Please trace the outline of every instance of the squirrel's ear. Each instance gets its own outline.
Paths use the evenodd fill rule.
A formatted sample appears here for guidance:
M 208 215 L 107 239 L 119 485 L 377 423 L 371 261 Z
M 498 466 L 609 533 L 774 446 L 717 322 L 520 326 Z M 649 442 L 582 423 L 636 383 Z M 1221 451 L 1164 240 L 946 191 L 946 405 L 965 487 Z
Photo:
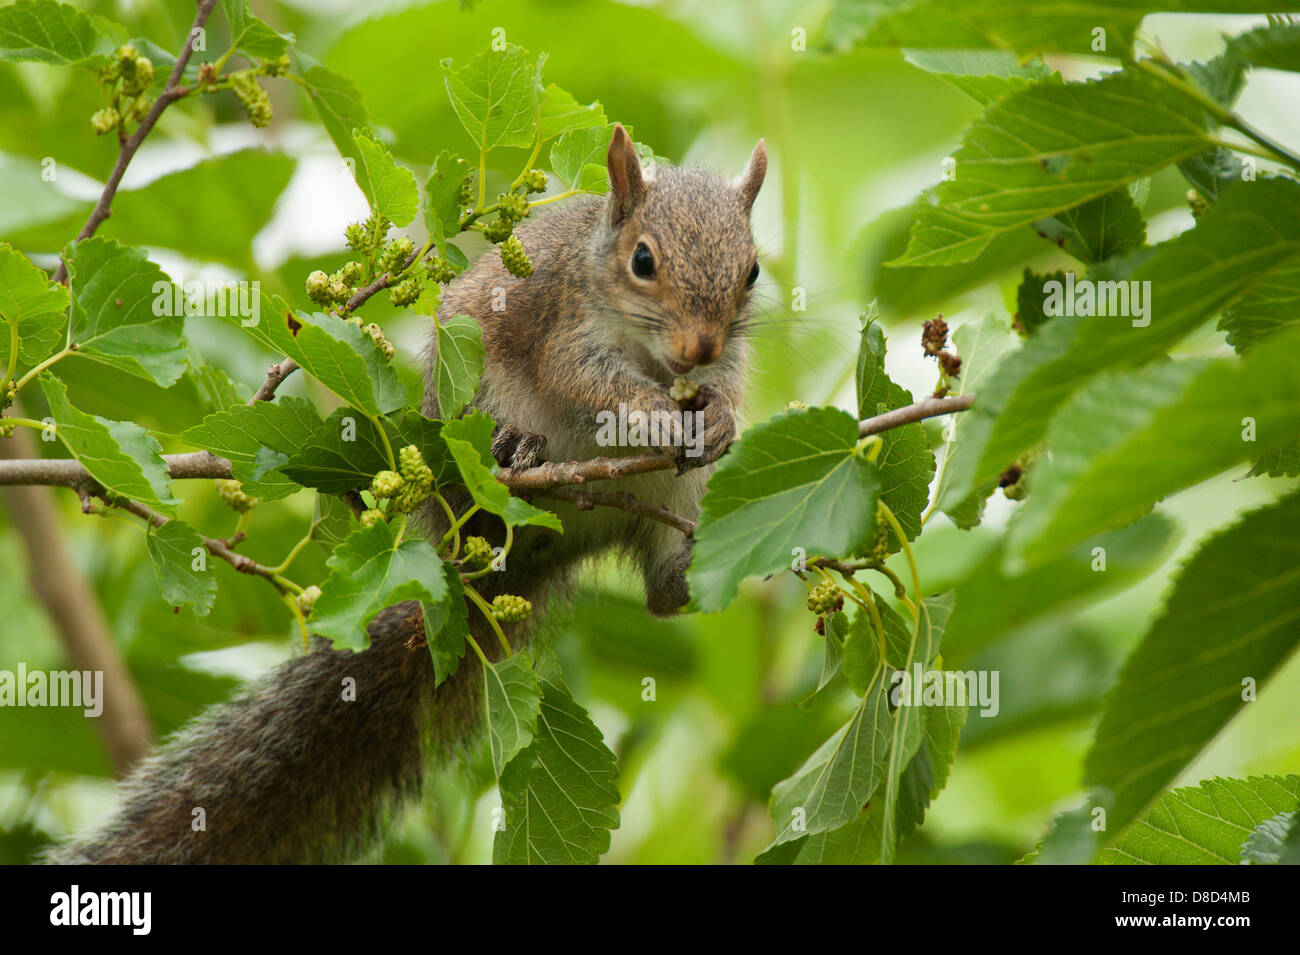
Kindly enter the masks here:
M 746 212 L 750 210 L 764 180 L 767 166 L 767 153 L 764 139 L 759 139 L 744 170 L 734 183 Z
M 607 164 L 611 189 L 611 225 L 617 225 L 629 216 L 643 198 L 645 187 L 640 162 L 633 143 L 622 124 L 616 124 L 607 155 Z

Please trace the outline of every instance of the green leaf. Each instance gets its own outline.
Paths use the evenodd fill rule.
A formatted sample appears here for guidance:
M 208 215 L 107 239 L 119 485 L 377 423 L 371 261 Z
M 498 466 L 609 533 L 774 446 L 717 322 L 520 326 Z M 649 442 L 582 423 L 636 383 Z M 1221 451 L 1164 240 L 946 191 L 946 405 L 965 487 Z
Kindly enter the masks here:
M 1044 237 L 1060 246 L 1069 254 L 1086 263 L 1092 264 L 1142 248 L 1146 238 L 1146 225 L 1127 187 L 1123 187 L 1034 223 L 1035 229 Z
M 410 224 L 415 217 L 419 207 L 419 197 L 416 179 L 412 171 L 398 164 L 387 147 L 363 131 L 356 131 L 354 137 L 359 160 L 356 167 L 356 182 L 366 196 L 372 210 L 389 218 L 398 229 Z
M 170 520 L 160 527 L 150 530 L 147 536 L 147 545 L 164 601 L 177 607 L 188 606 L 195 617 L 204 617 L 211 611 L 216 598 L 217 584 L 215 573 L 207 565 L 207 554 L 203 539 L 193 527 L 179 520 Z M 201 560 L 201 570 L 194 567 L 195 560 Z
M 16 332 L 18 345 L 17 364 L 32 366 L 51 354 L 59 343 L 66 323 L 69 300 L 67 289 L 50 281 L 44 272 L 6 243 L 0 243 L 0 318 L 9 324 L 10 329 L 0 328 L 0 361 L 11 376 L 16 369 L 10 367 L 10 331 Z
M 966 660 L 970 655 L 1007 638 L 1025 625 L 1048 616 L 1063 614 L 1100 594 L 1129 587 L 1162 564 L 1175 537 L 1175 523 L 1158 513 L 1146 516 L 1129 527 L 1097 535 L 1045 563 L 1018 574 L 1009 574 L 1004 566 L 1004 547 L 999 547 L 981 558 L 969 575 L 955 585 L 956 600 L 959 607 L 945 636 L 945 661 L 951 664 Z M 1036 483 L 1031 498 L 1038 493 Z
M 1295 540 L 1300 539 L 1300 493 L 1252 513 L 1205 543 L 1180 572 L 1162 613 L 1127 662 L 1099 726 L 1086 763 L 1086 782 L 1112 789 L 1117 797 L 1109 828 L 1116 832 L 1183 769 L 1243 706 L 1244 679 L 1263 684 L 1300 643 L 1300 568 L 1297 564 Z
M 468 620 L 468 608 L 465 601 L 464 588 L 459 572 L 453 565 L 444 563 L 447 591 L 446 599 L 437 604 L 423 603 L 421 607 L 425 625 L 426 640 L 433 663 L 436 687 L 455 672 L 465 652 L 469 635 Z
M 435 385 L 440 417 L 447 419 L 459 417 L 465 406 L 472 401 L 477 391 L 483 368 L 484 351 L 481 329 L 477 320 L 467 315 L 456 315 L 444 321 L 435 321 L 437 341 L 436 352 Z
M 1300 802 L 1300 775 L 1207 780 L 1198 786 L 1179 789 L 1166 794 L 1111 847 L 1103 849 L 1099 862 L 1105 864 L 1187 865 L 1192 864 L 1240 864 L 1243 845 L 1257 826 L 1280 813 L 1295 810 Z
M 71 296 L 71 339 L 78 354 L 169 388 L 185 371 L 188 356 L 183 334 L 184 315 L 173 314 L 173 287 L 166 274 L 149 260 L 144 249 L 125 247 L 110 239 L 96 237 L 72 243 L 67 258 Z
M 406 405 L 407 396 L 392 364 L 369 336 L 358 326 L 332 314 L 295 312 L 280 299 L 268 299 L 262 296 L 258 322 L 252 326 L 239 323 L 243 330 L 278 356 L 283 355 L 291 358 L 349 405 L 375 418 Z
M 1217 327 L 1227 332 L 1227 341 L 1240 353 L 1261 343 L 1273 335 L 1300 323 L 1300 262 L 1276 270 L 1254 285 L 1222 315 Z
M 921 531 L 920 517 L 929 499 L 929 487 L 935 472 L 935 459 L 924 430 L 918 422 L 886 431 L 881 435 L 882 447 L 876 459 L 881 487 L 880 498 L 893 511 L 909 540 L 914 539 Z M 867 320 L 861 331 L 856 377 L 858 417 L 862 419 L 911 404 L 913 400 L 911 393 L 894 383 L 885 373 L 885 337 L 879 324 Z
M 604 194 L 608 189 L 608 180 L 606 156 L 612 136 L 613 125 L 572 130 L 560 137 L 551 148 L 550 159 L 552 169 L 571 189 Z
M 543 526 L 562 532 L 563 528 L 558 517 L 552 512 L 537 508 L 519 498 L 512 496 L 506 486 L 494 479 L 499 467 L 490 451 L 494 422 L 489 416 L 476 411 L 463 418 L 446 422 L 442 431 L 444 441 L 460 472 L 462 480 L 478 506 L 496 515 L 512 526 L 531 525 Z
M 370 129 L 370 120 L 358 89 L 351 80 L 325 67 L 295 48 L 291 48 L 290 53 L 295 71 L 304 82 L 303 88 L 320 118 L 322 123 L 341 156 L 356 163 L 361 160 L 353 134 L 354 129 Z
M 779 830 L 768 850 L 806 836 L 839 828 L 855 819 L 884 777 L 891 724 L 882 671 L 863 697 L 850 719 L 815 751 L 795 773 L 775 786 L 772 791 L 771 812 Z
M 367 487 L 376 473 L 390 468 L 384 440 L 373 423 L 347 408 L 335 410 L 324 422 L 318 422 L 312 433 L 301 440 L 281 469 L 286 476 L 300 484 L 328 493 L 340 494 L 353 489 Z M 435 487 L 454 479 L 456 472 L 441 439 L 441 424 L 411 411 L 398 423 L 389 418 L 381 419 L 390 446 L 395 451 L 409 444 L 415 444 L 420 449 L 434 475 Z
M 507 765 L 499 778 L 505 828 L 497 832 L 492 850 L 495 864 L 594 864 L 609 847 L 611 830 L 619 827 L 618 763 L 599 730 L 554 674 L 539 665 L 536 669 L 542 696 L 533 742 Z
M 383 609 L 401 601 L 413 599 L 433 603 L 441 601 L 447 592 L 442 562 L 428 541 L 418 536 L 397 542 L 397 524 L 378 520 L 373 526 L 354 530 L 329 559 L 330 574 L 321 586 L 322 593 L 315 603 L 309 622 L 312 631 L 333 641 L 336 647 L 359 650 L 369 645 L 365 627 Z
M 442 63 L 445 86 L 453 108 L 462 125 L 480 151 L 484 153 L 498 147 L 526 147 L 533 144 L 536 132 L 536 61 L 521 47 L 511 44 L 503 50 L 486 50 L 460 69 L 453 69 L 449 59 Z
M 179 438 L 193 446 L 231 460 L 233 476 L 243 483 L 243 491 L 264 501 L 278 500 L 297 490 L 300 485 L 275 469 L 255 476 L 260 454 L 266 449 L 288 456 L 297 452 L 322 426 L 321 420 L 311 401 L 291 396 L 280 396 L 276 402 L 259 401 L 251 405 L 238 404 L 205 417 L 201 423 L 185 431 Z
M 979 402 L 962 416 L 963 439 L 948 467 L 950 482 L 940 506 L 950 506 L 990 479 L 1043 439 L 1049 422 L 1069 396 L 1086 381 L 1107 368 L 1141 365 L 1162 354 L 1214 314 L 1300 256 L 1300 184 L 1282 179 L 1267 179 L 1232 189 L 1188 231 L 1162 245 L 1131 273 L 1131 282 L 1147 283 L 1146 320 L 1110 317 L 1054 318 L 1016 352 L 1005 357 L 979 390 Z
M 1300 331 L 1300 327 L 1278 338 L 1274 347 L 1256 350 L 1239 360 L 1154 364 L 1138 371 L 1106 373 L 1085 386 L 1064 406 L 1047 433 L 1052 458 L 1033 469 L 1033 492 L 1011 534 L 1011 553 L 1032 564 L 1048 558 L 1102 530 L 1132 522 L 1158 499 L 1208 478 L 1255 455 L 1259 446 L 1276 447 L 1300 439 Z
M 1234 63 L 1257 68 L 1267 68 L 1300 73 L 1300 24 L 1288 21 L 1274 23 L 1242 34 L 1228 40 L 1224 58 Z
M 552 83 L 547 86 L 538 98 L 538 139 L 543 143 L 550 139 L 575 129 L 591 127 L 606 127 L 607 121 L 603 108 L 598 101 L 584 106 L 571 94 Z
M 19 0 L 13 4 L 0 9 L 0 62 L 28 61 L 59 65 L 96 66 L 113 48 L 113 42 L 101 33 L 95 22 L 89 15 L 69 5 L 48 0 Z
M 531 661 L 525 654 L 518 653 L 496 663 L 487 663 L 482 666 L 489 746 L 496 775 L 500 777 L 506 767 L 519 753 L 533 742 L 541 706 L 541 685 L 533 671 Z
M 1241 846 L 1241 858 L 1243 863 L 1254 864 L 1300 864 L 1300 818 L 1300 810 L 1280 813 L 1260 823 Z
M 837 612 L 826 617 L 828 662 L 831 658 L 830 648 L 836 648 L 835 662 L 843 671 L 853 691 L 860 696 L 865 695 L 874 681 L 880 677 L 882 661 L 880 641 L 868 613 L 860 611 L 846 627 L 844 614 Z M 824 668 L 819 690 L 828 682 L 830 674 Z M 833 635 L 843 640 L 842 647 L 833 639 Z
M 1006 95 L 1024 90 L 1035 83 L 1053 76 L 1053 71 L 1039 59 L 1022 65 L 1014 53 L 1008 49 L 988 50 L 964 49 L 954 50 L 932 49 L 907 49 L 902 52 L 905 59 L 914 66 L 937 75 L 981 104 L 987 106 Z
M 845 412 L 825 407 L 783 413 L 748 430 L 721 461 L 707 487 L 688 576 L 693 605 L 704 612 L 720 611 L 732 600 L 744 576 L 772 573 L 789 566 L 799 547 L 808 555 L 848 556 L 869 546 L 875 535 L 875 509 L 881 482 L 877 467 L 857 452 L 857 419 Z
M 253 14 L 248 0 L 222 0 L 221 4 L 229 26 L 231 37 L 231 46 L 257 59 L 275 59 L 285 55 L 290 41 Z
M 1085 865 L 1094 862 L 1100 848 L 1101 829 L 1095 828 L 1105 817 L 1101 814 L 1094 815 L 1094 810 L 1098 808 L 1109 811 L 1104 791 L 1090 796 L 1088 800 L 1079 807 L 1059 813 L 1054 817 L 1050 831 L 1036 846 L 1034 850 L 1018 861 L 1017 864 L 1050 865 Z
M 459 234 L 461 213 L 460 194 L 461 184 L 471 169 L 470 164 L 459 156 L 443 149 L 437 157 L 425 186 L 424 220 L 429 236 L 437 240 L 441 249 L 446 239 Z
M 1189 96 L 1131 68 L 1083 83 L 1041 84 L 999 100 L 972 126 L 956 155 L 956 177 L 937 186 L 938 205 L 921 207 L 907 251 L 895 265 L 940 265 L 974 259 L 995 235 L 1034 222 L 1106 194 L 1160 168 L 1213 146 L 1199 107 Z
M 142 428 L 131 422 L 111 421 L 79 411 L 68 402 L 66 384 L 46 373 L 39 378 L 55 423 L 57 436 L 72 454 L 107 491 L 143 503 L 168 516 L 174 515 L 174 506 L 180 502 L 171 497 L 167 467 L 161 456 L 161 445 Z

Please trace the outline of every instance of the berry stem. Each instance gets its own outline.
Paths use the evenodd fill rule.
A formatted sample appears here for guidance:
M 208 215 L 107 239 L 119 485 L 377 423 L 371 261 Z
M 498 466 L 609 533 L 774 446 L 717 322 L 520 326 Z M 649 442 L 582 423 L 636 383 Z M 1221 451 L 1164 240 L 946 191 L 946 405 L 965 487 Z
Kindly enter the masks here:
M 513 651 L 499 623 L 494 615 L 491 607 L 477 591 L 473 586 L 465 586 L 465 593 L 479 608 L 496 634 L 507 657 L 513 655 Z

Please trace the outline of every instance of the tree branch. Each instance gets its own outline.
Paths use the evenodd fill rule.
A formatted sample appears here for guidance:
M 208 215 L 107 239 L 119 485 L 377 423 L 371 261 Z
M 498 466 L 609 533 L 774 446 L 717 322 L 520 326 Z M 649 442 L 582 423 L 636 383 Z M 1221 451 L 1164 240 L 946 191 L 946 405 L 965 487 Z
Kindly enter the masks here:
M 558 487 L 544 490 L 538 496 L 570 501 L 580 510 L 589 510 L 598 505 L 616 508 L 663 523 L 680 531 L 687 537 L 692 537 L 697 527 L 697 523 L 664 507 L 648 503 L 627 492 L 605 492 L 589 490 L 585 488 Z
M 199 0 L 196 15 L 182 50 L 164 89 L 135 132 L 122 143 L 117 161 L 96 205 L 76 238 L 80 241 L 93 235 L 101 223 L 111 215 L 111 205 L 129 164 L 145 138 L 152 130 L 164 110 L 172 103 L 188 95 L 190 89 L 179 84 L 192 53 L 196 34 L 205 25 L 217 0 Z M 56 282 L 65 283 L 68 276 L 66 262 L 61 261 L 53 277 Z
M 670 469 L 676 466 L 676 459 L 658 451 L 622 457 L 601 457 L 584 461 L 548 462 L 533 468 L 521 470 L 502 468 L 496 478 L 514 491 L 536 492 L 599 480 L 615 480 L 632 475 Z M 77 461 L 70 459 L 42 459 L 0 460 L 0 485 L 47 485 L 73 488 L 84 494 L 98 494 L 103 490 Z M 931 398 L 863 420 L 859 424 L 860 437 L 876 434 L 927 418 L 966 410 L 974 403 L 974 394 L 944 398 Z M 232 477 L 230 461 L 206 451 L 162 456 L 172 479 L 215 479 Z
M 350 312 L 358 308 L 376 294 L 392 284 L 393 278 L 391 274 L 386 272 L 369 285 L 359 289 L 344 305 L 344 310 Z M 396 274 L 400 275 L 404 272 L 427 250 L 428 246 L 416 250 L 410 255 Z

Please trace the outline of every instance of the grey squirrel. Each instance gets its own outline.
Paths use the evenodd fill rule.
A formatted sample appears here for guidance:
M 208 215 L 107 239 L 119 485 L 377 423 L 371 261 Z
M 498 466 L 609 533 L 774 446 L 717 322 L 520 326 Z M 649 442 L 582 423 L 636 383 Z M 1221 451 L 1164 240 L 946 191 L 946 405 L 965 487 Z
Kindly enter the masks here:
M 609 195 L 582 197 L 522 224 L 515 232 L 535 264 L 526 280 L 509 275 L 495 246 L 445 290 L 439 315 L 471 314 L 482 326 L 485 366 L 474 405 L 498 421 L 492 452 L 504 467 L 529 467 L 547 460 L 573 460 L 645 450 L 602 447 L 597 441 L 597 413 L 627 409 L 680 411 L 669 390 L 674 379 L 689 373 L 701 387 L 696 406 L 703 414 L 703 454 L 688 460 L 682 447 L 667 447 L 683 468 L 623 478 L 618 487 L 691 518 L 696 517 L 710 467 L 733 439 L 746 373 L 745 333 L 757 263 L 748 216 L 767 169 L 762 140 L 734 182 L 695 169 L 666 167 L 645 171 L 624 128 L 616 125 L 607 155 Z M 369 627 L 370 648 L 357 654 L 321 647 L 285 663 L 237 697 L 207 709 L 125 779 L 117 812 L 100 827 L 55 846 L 46 858 L 61 863 L 301 863 L 347 861 L 380 842 L 396 809 L 419 792 L 425 769 L 463 754 L 478 739 L 480 666 L 471 653 L 436 690 L 417 603 L 385 609 Z M 584 511 L 536 494 L 563 519 L 564 534 L 531 527 L 518 535 L 505 570 L 478 580 L 483 597 L 519 593 L 538 608 L 578 561 L 614 547 L 626 552 L 641 568 L 651 614 L 672 614 L 687 602 L 688 541 L 671 527 L 617 510 Z M 467 524 L 466 532 L 500 541 L 503 529 L 488 514 Z M 470 607 L 471 630 L 485 651 L 497 645 L 482 616 Z M 446 518 L 425 509 L 425 529 L 440 536 Z M 341 694 L 345 677 L 355 679 L 356 700 L 346 702 Z M 426 414 L 438 416 L 434 388 L 426 387 Z M 196 809 L 202 809 L 205 826 L 195 831 Z

